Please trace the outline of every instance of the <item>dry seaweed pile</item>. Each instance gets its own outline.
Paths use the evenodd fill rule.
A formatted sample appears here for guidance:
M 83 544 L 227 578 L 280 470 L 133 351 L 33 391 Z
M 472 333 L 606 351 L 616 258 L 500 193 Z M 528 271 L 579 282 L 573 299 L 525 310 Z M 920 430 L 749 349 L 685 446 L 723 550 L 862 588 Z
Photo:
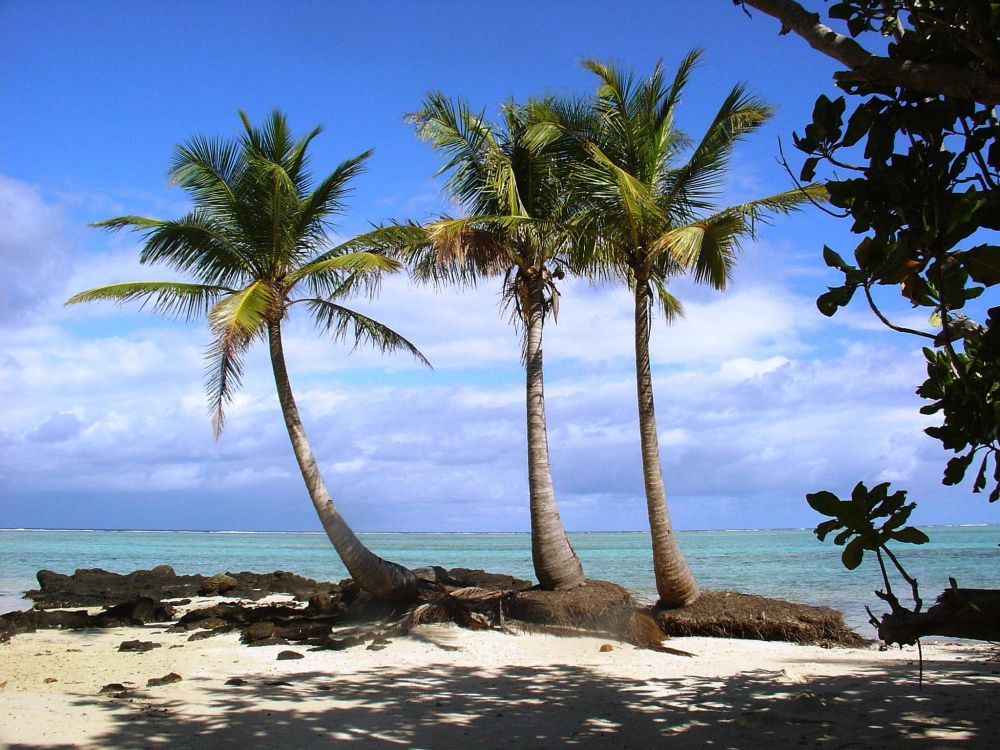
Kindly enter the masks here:
M 806 605 L 776 599 L 730 591 L 705 591 L 696 602 L 684 608 L 672 610 L 658 610 L 651 613 L 666 633 L 675 636 L 700 636 L 782 641 L 812 645 L 858 647 L 870 642 L 846 626 L 841 613 L 831 608 Z

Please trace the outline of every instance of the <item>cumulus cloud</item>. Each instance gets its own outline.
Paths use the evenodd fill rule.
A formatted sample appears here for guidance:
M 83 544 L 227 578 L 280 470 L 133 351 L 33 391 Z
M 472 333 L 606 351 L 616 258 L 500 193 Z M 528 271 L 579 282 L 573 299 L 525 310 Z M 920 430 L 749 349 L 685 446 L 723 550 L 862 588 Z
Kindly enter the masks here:
M 36 187 L 0 174 L 0 263 L 5 271 L 0 276 L 0 325 L 26 319 L 47 301 L 49 296 L 68 275 L 71 247 L 63 229 L 63 214 L 57 207 L 45 202 Z
M 316 524 L 289 447 L 263 347 L 249 354 L 244 385 L 231 407 L 223 439 L 213 441 L 202 383 L 206 326 L 163 322 L 139 312 L 98 305 L 63 308 L 59 303 L 72 291 L 124 279 L 154 276 L 137 264 L 135 245 L 117 240 L 88 250 L 87 263 L 69 263 L 50 279 L 27 278 L 55 302 L 18 326 L 8 326 L 0 359 L 0 402 L 5 403 L 0 472 L 6 502 L 0 508 L 0 525 L 29 525 L 42 504 L 67 525 L 312 528 Z M 687 317 L 670 326 L 657 322 L 651 342 L 660 442 L 672 512 L 680 527 L 811 524 L 802 496 L 821 487 L 844 491 L 858 479 L 900 482 L 942 498 L 938 475 L 943 459 L 935 443 L 925 436 L 913 387 L 923 376 L 919 353 L 897 338 L 867 330 L 848 315 L 824 320 L 809 295 L 766 268 L 752 265 L 725 295 L 679 282 L 675 291 L 687 302 Z M 406 356 L 388 356 L 323 340 L 306 320 L 293 317 L 286 334 L 289 368 L 309 436 L 335 498 L 350 522 L 361 530 L 448 529 L 527 529 L 523 379 L 518 336 L 498 307 L 497 281 L 467 291 L 414 286 L 401 277 L 387 280 L 378 299 L 356 304 L 413 340 L 436 365 L 430 372 Z M 636 422 L 631 297 L 626 289 L 565 281 L 560 319 L 545 329 L 546 387 L 553 472 L 564 520 L 570 528 L 644 528 L 645 514 Z M 21 186 L 34 208 L 17 236 L 44 236 L 54 257 L 71 244 L 58 230 L 58 210 Z

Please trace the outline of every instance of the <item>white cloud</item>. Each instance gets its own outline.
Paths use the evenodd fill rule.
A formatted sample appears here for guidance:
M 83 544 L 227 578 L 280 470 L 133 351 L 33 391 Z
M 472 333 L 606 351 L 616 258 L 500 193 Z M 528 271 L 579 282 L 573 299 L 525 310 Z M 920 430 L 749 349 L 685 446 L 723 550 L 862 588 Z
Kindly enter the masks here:
M 63 230 L 64 220 L 60 210 L 44 201 L 36 187 L 0 174 L 0 265 L 4 269 L 0 279 L 0 324 L 10 323 L 28 318 L 46 301 L 54 286 L 68 275 L 71 248 Z
M 856 480 L 891 480 L 937 492 L 943 455 L 920 430 L 927 424 L 912 390 L 924 373 L 919 353 L 902 337 L 858 335 L 859 324 L 849 316 L 826 320 L 816 311 L 812 300 L 769 274 L 740 276 L 725 295 L 678 283 L 676 292 L 687 301 L 688 316 L 669 328 L 658 320 L 651 341 L 659 434 L 671 507 L 682 526 L 764 524 L 774 508 L 802 507 L 802 494 L 821 488 L 848 489 Z M 72 497 L 85 491 L 100 508 L 101 498 L 126 497 L 161 518 L 200 517 L 206 497 L 225 498 L 236 492 L 251 507 L 271 507 L 278 497 L 302 511 L 287 523 L 307 525 L 309 511 L 278 406 L 266 352 L 259 346 L 248 358 L 244 386 L 228 410 L 228 426 L 220 442 L 213 441 L 202 384 L 205 326 L 164 323 L 142 313 L 97 305 L 62 308 L 61 301 L 74 290 L 148 274 L 135 260 L 135 245 L 112 245 L 37 285 L 36 296 L 50 299 L 28 324 L 6 326 L 0 361 L 0 403 L 4 403 L 0 476 L 5 497 Z M 436 290 L 389 278 L 378 299 L 357 304 L 408 337 L 429 355 L 437 368 L 429 372 L 405 356 L 389 357 L 324 341 L 301 317 L 289 325 L 286 338 L 289 369 L 308 433 L 335 497 L 352 523 L 362 529 L 463 528 L 523 529 L 527 527 L 523 375 L 518 337 L 497 307 L 496 281 L 472 290 Z M 565 521 L 572 528 L 642 528 L 644 513 L 635 406 L 631 296 L 625 289 L 564 282 L 560 321 L 546 326 L 546 394 L 554 477 Z M 17 236 L 29 236 L 59 211 L 36 200 Z M 71 244 L 56 230 L 47 245 L 56 256 Z M 17 512 L 31 513 L 26 498 Z

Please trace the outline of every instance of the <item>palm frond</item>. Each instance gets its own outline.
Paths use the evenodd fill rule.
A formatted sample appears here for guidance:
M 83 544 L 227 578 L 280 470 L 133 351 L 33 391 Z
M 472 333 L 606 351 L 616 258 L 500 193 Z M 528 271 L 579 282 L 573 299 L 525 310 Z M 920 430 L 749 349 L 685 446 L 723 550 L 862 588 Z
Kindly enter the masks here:
M 656 277 L 651 282 L 656 293 L 660 304 L 660 308 L 668 325 L 684 316 L 684 310 L 682 302 L 668 291 L 666 284 Z
M 323 277 L 325 282 L 342 280 L 344 271 L 355 277 L 370 276 L 377 276 L 383 273 L 394 273 L 401 269 L 402 265 L 399 261 L 374 252 L 358 251 L 311 262 L 301 266 L 287 275 L 284 280 L 286 288 L 290 290 L 304 279 Z
M 129 227 L 143 235 L 145 243 L 140 254 L 140 263 L 163 263 L 180 271 L 192 273 L 206 283 L 228 286 L 239 284 L 257 271 L 256 260 L 240 242 L 238 234 L 235 238 L 230 228 L 214 221 L 203 212 L 196 210 L 175 221 L 165 221 L 132 216 L 113 218 L 94 225 L 115 230 Z
M 176 282 L 147 281 L 145 282 L 124 282 L 96 288 L 73 295 L 66 301 L 66 305 L 97 301 L 109 301 L 119 304 L 142 300 L 141 310 L 151 303 L 151 310 L 156 313 L 189 321 L 206 314 L 208 310 L 222 296 L 233 291 L 224 287 Z
M 233 188 L 246 166 L 244 156 L 235 142 L 198 136 L 177 147 L 168 173 L 173 181 L 191 193 L 195 203 L 204 211 L 223 215 L 236 209 L 238 204 Z
M 730 207 L 726 211 L 738 213 L 745 217 L 748 222 L 752 237 L 757 223 L 768 223 L 773 214 L 781 214 L 786 215 L 801 208 L 807 203 L 820 203 L 825 202 L 830 198 L 825 186 L 821 184 L 811 184 Z
M 295 299 L 295 303 L 305 302 L 318 327 L 338 341 L 352 340 L 354 349 L 363 344 L 371 345 L 383 353 L 402 350 L 408 352 L 424 365 L 431 367 L 430 363 L 414 344 L 387 326 L 363 314 L 322 298 Z
M 370 149 L 344 161 L 313 190 L 302 202 L 295 221 L 295 232 L 300 235 L 311 234 L 318 240 L 324 236 L 326 227 L 327 217 L 334 213 L 342 211 L 344 207 L 342 200 L 350 190 L 349 183 L 366 170 L 366 162 L 374 151 Z
M 590 144 L 590 151 L 593 158 L 593 165 L 581 171 L 579 179 L 592 194 L 603 202 L 615 204 L 609 215 L 620 217 L 629 225 L 632 242 L 638 242 L 642 226 L 648 223 L 662 223 L 666 219 L 649 185 L 607 156 L 601 148 L 595 144 Z
M 773 109 L 761 100 L 748 94 L 746 85 L 738 84 L 729 92 L 700 141 L 691 154 L 686 164 L 675 170 L 663 172 L 658 179 L 662 205 L 681 208 L 676 217 L 683 220 L 690 217 L 690 210 L 709 210 L 723 184 L 726 167 L 734 145 L 740 139 L 762 125 L 773 113 Z
M 224 428 L 225 417 L 224 412 L 241 380 L 244 354 L 254 340 L 264 335 L 269 318 L 275 317 L 281 309 L 281 302 L 271 287 L 263 281 L 257 281 L 241 291 L 232 294 L 216 304 L 208 313 L 209 320 L 214 339 L 206 354 L 206 384 L 213 420 L 213 430 L 217 439 Z
M 730 279 L 740 238 L 749 233 L 748 224 L 744 215 L 738 212 L 723 211 L 717 214 L 685 226 L 672 229 L 660 236 L 651 246 L 651 256 L 658 266 L 656 275 L 663 277 L 675 272 L 689 270 L 699 284 L 705 282 L 718 289 L 724 288 Z
M 422 110 L 407 116 L 407 121 L 414 125 L 419 137 L 445 156 L 448 161 L 438 170 L 437 175 L 449 174 L 445 188 L 463 205 L 475 206 L 487 182 L 486 167 L 486 155 L 490 147 L 490 131 L 483 121 L 483 113 L 475 114 L 464 100 L 451 101 L 439 92 L 432 92 L 425 97 Z

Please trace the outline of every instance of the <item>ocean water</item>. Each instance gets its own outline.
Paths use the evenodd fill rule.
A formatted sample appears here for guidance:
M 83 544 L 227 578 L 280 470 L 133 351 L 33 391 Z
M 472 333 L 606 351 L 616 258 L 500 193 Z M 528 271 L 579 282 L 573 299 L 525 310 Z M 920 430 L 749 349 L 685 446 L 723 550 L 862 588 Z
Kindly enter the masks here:
M 338 581 L 348 576 L 324 534 L 309 532 L 240 532 L 0 530 L 0 612 L 30 606 L 20 594 L 37 586 L 35 575 L 40 568 L 68 574 L 79 568 L 97 567 L 122 573 L 169 563 L 179 574 L 283 570 L 320 580 Z M 677 538 L 700 585 L 707 589 L 729 589 L 838 608 L 852 626 L 869 635 L 865 603 L 878 612 L 885 610 L 871 591 L 882 586 L 874 560 L 867 558 L 860 570 L 846 571 L 839 562 L 840 547 L 819 543 L 810 530 L 739 530 L 731 531 L 684 531 Z M 533 580 L 529 536 L 525 533 L 371 533 L 358 535 L 378 554 L 410 567 L 433 565 L 487 569 Z M 1000 526 L 928 527 L 931 543 L 922 546 L 900 545 L 896 555 L 921 584 L 921 595 L 929 604 L 954 576 L 963 587 L 1000 587 Z M 655 600 L 648 532 L 594 532 L 570 534 L 588 576 L 619 582 L 643 600 Z M 904 585 L 896 589 L 899 596 L 909 593 Z

